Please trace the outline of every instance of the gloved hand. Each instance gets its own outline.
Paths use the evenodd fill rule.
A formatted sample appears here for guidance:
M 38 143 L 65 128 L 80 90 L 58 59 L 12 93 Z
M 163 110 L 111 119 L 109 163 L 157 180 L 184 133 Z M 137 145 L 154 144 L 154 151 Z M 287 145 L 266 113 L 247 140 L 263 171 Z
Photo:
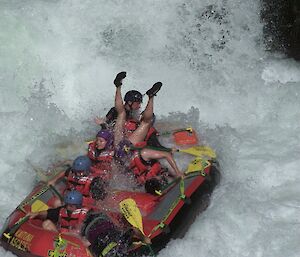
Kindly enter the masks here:
M 114 83 L 116 87 L 120 87 L 122 84 L 122 80 L 126 77 L 126 73 L 127 72 L 123 71 L 119 73 L 118 73 L 114 81 Z

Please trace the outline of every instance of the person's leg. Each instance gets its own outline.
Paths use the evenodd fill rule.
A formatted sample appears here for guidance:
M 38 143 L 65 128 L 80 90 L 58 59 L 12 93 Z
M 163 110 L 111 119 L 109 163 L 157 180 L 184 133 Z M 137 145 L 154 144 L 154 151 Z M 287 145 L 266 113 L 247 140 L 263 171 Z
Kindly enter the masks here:
M 115 107 L 117 111 L 118 114 L 114 128 L 114 142 L 115 146 L 117 146 L 123 138 L 123 134 L 124 126 L 126 119 L 126 112 L 123 101 L 121 91 L 122 79 L 126 77 L 126 73 L 122 72 L 117 75 L 115 80 L 114 81 L 115 86 L 116 84 L 115 103 Z
M 118 113 L 119 114 L 126 111 L 125 110 L 125 109 L 122 97 L 121 90 L 121 86 L 117 87 L 116 86 L 115 99 L 115 107 Z
M 148 161 L 152 159 L 163 159 L 163 158 L 167 160 L 169 164 L 175 172 L 176 173 L 172 172 L 172 175 L 179 177 L 183 176 L 183 175 L 179 169 L 171 153 L 170 152 L 162 151 L 155 150 L 151 149 L 144 148 L 140 153 L 142 158 L 146 161 Z
M 121 93 L 121 89 L 119 86 L 116 90 L 115 102 L 115 106 L 118 113 L 118 114 L 114 128 L 114 145 L 117 146 L 123 138 L 124 127 L 126 120 L 126 112 L 123 103 Z
M 145 110 L 143 112 L 142 117 L 142 121 L 144 121 L 148 123 L 150 123 L 152 120 L 153 116 L 154 96 L 151 97 L 149 97 Z
M 154 96 L 156 96 L 156 94 L 160 89 L 162 87 L 162 83 L 160 82 L 156 82 L 146 93 L 149 97 L 148 102 L 144 111 L 143 114 L 140 125 L 129 137 L 130 143 L 135 144 L 144 141 L 147 134 L 152 124 L 153 112 L 154 100 Z
M 144 141 L 147 134 L 151 126 L 151 121 L 149 122 L 141 121 L 141 122 L 138 128 L 130 135 L 129 134 L 128 140 L 134 145 L 136 144 Z
M 145 109 L 142 116 L 142 120 L 145 120 L 147 123 L 150 119 L 151 122 L 153 118 L 153 100 L 155 95 L 156 97 L 156 93 L 161 89 L 162 85 L 162 83 L 161 82 L 157 82 L 145 93 L 148 95 L 149 99 Z

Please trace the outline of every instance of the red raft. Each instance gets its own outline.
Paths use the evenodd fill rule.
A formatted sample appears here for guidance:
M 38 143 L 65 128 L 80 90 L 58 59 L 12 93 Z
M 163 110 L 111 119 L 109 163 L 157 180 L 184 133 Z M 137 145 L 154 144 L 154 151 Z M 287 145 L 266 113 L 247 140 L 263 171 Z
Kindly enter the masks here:
M 219 182 L 220 178 L 219 168 L 212 150 L 208 147 L 196 147 L 179 151 L 189 153 L 192 148 L 192 155 L 197 156 L 194 160 L 190 162 L 186 170 L 184 179 L 171 182 L 159 195 L 154 195 L 142 192 L 137 192 L 119 191 L 114 193 L 113 201 L 107 201 L 107 209 L 114 210 L 118 209 L 120 202 L 125 199 L 133 199 L 138 207 L 142 217 L 143 232 L 151 238 L 152 243 L 151 247 L 153 252 L 157 252 L 162 249 L 171 238 L 182 238 L 199 213 L 207 208 L 212 191 Z M 100 256 L 93 251 L 93 246 L 86 247 L 81 237 L 69 234 L 58 233 L 46 230 L 42 228 L 42 221 L 38 219 L 28 219 L 25 214 L 31 211 L 39 211 L 48 206 L 54 206 L 54 202 L 60 198 L 66 187 L 65 180 L 60 178 L 54 186 L 49 186 L 43 183 L 38 184 L 31 193 L 14 211 L 7 219 L 5 224 L 1 232 L 1 246 L 19 256 L 26 257 L 36 257 L 40 256 L 45 257 L 87 257 Z M 130 248 L 129 253 L 124 256 L 140 256 L 148 253 L 149 248 L 142 245 L 135 245 Z
M 208 206 L 210 194 L 219 181 L 220 177 L 217 164 L 214 160 L 205 161 L 205 166 L 196 171 L 188 173 L 184 180 L 177 181 L 158 196 L 140 192 L 116 192 L 114 199 L 116 200 L 110 203 L 118 207 L 118 203 L 125 199 L 130 198 L 134 199 L 142 214 L 144 231 L 146 235 L 151 235 L 152 245 L 153 250 L 156 252 L 163 248 L 170 239 L 182 237 L 194 220 L 196 216 Z M 70 235 L 57 233 L 45 230 L 41 226 L 41 221 L 37 219 L 27 220 L 25 214 L 29 211 L 36 205 L 37 201 L 51 207 L 54 200 L 58 198 L 59 192 L 62 192 L 65 186 L 62 180 L 53 187 L 46 186 L 42 184 L 38 185 L 33 191 L 15 210 L 7 219 L 6 223 L 2 231 L 1 245 L 18 256 L 26 257 L 47 256 L 60 256 L 87 257 L 94 256 L 92 252 L 86 247 L 80 238 Z M 138 247 L 132 249 L 130 256 L 134 255 L 138 256 L 144 252 L 148 248 Z

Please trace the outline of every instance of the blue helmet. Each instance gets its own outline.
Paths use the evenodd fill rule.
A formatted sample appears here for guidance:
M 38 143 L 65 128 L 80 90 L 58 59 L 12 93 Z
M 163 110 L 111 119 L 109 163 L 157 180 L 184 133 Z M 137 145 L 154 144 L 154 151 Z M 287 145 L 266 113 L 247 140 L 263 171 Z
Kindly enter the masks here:
M 76 173 L 77 172 L 83 172 L 88 173 L 90 172 L 90 168 L 92 163 L 88 156 L 78 156 L 74 161 L 72 166 L 72 170 Z
M 69 192 L 65 195 L 64 200 L 64 202 L 67 204 L 78 205 L 82 205 L 83 196 L 82 195 L 79 191 L 75 190 Z
M 142 103 L 143 97 L 143 96 L 139 91 L 135 90 L 131 90 L 129 91 L 125 94 L 124 101 L 127 102 L 137 102 Z

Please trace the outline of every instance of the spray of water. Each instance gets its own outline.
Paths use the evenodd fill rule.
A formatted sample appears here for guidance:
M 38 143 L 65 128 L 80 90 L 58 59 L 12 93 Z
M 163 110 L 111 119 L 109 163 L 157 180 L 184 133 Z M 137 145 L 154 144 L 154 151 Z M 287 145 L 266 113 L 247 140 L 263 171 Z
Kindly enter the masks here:
M 279 257 L 283 256 L 296 257 L 300 251 L 298 239 L 300 235 L 299 202 L 300 162 L 299 157 L 300 79 L 300 65 L 279 55 L 270 55 L 264 51 L 259 1 L 235 1 L 231 0 L 199 1 L 194 0 L 142 1 L 80 1 L 7 1 L 0 2 L 0 23 L 4 25 L 0 32 L 1 76 L 0 139 L 1 149 L 0 166 L 1 182 L 0 225 L 4 223 L 6 217 L 30 191 L 35 183 L 35 173 L 26 161 L 27 159 L 46 169 L 50 164 L 67 157 L 72 159 L 85 151 L 84 140 L 94 135 L 97 129 L 92 120 L 94 116 L 104 114 L 112 106 L 114 91 L 112 80 L 117 72 L 124 70 L 128 73 L 123 90 L 137 89 L 144 93 L 155 81 L 162 81 L 164 85 L 155 101 L 155 112 L 158 117 L 158 122 L 172 124 L 191 124 L 197 129 L 203 143 L 210 144 L 217 152 L 224 178 L 213 195 L 210 207 L 196 221 L 183 239 L 172 241 L 158 256 L 186 256 Z M 0 248 L 0 256 L 14 256 Z

